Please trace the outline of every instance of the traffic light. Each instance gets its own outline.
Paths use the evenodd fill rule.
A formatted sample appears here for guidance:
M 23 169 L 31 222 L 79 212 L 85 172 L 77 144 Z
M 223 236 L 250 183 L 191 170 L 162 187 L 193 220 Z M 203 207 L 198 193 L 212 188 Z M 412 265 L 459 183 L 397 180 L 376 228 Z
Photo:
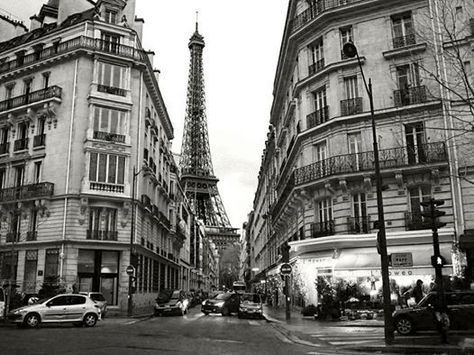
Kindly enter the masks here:
M 432 257 L 431 255 L 431 260 L 432 266 L 436 268 L 437 267 L 442 267 L 447 264 L 447 262 L 445 258 L 441 255 L 435 256 L 437 255 L 433 255 Z
M 130 285 L 132 293 L 135 293 L 137 288 L 137 280 L 136 276 L 132 276 L 130 277 L 131 279 L 131 285 Z
M 430 200 L 419 203 L 424 207 L 424 211 L 420 214 L 424 217 L 430 220 L 433 230 L 437 230 L 439 228 L 445 227 L 447 223 L 439 222 L 438 218 L 443 216 L 447 213 L 445 211 L 441 211 L 436 207 L 443 205 L 445 201 L 443 200 L 435 199 L 431 198 Z
M 284 242 L 281 246 L 280 248 L 282 257 L 282 262 L 284 263 L 288 263 L 289 261 L 289 255 L 290 247 L 288 244 L 288 242 Z

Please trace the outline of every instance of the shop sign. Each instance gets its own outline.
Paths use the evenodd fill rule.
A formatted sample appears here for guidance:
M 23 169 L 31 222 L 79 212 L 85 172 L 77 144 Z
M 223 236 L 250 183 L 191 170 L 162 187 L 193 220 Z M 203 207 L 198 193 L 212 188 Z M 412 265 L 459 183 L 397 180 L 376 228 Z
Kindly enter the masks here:
M 391 266 L 394 267 L 411 267 L 413 266 L 413 262 L 412 253 L 391 253 L 390 256 Z

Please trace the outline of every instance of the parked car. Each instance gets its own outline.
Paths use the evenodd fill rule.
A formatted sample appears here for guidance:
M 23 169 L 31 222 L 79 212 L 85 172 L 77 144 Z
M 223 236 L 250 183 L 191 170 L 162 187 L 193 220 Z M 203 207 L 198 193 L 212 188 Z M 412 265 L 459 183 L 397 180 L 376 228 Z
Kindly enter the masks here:
M 185 291 L 181 290 L 161 290 L 157 298 L 156 303 L 154 309 L 154 316 L 160 316 L 166 314 L 176 314 L 183 315 L 187 313 L 190 302 Z
M 217 294 L 214 298 L 208 299 L 202 302 L 201 306 L 201 310 L 204 314 L 208 315 L 210 313 L 220 313 L 224 316 L 230 315 L 232 313 L 238 313 L 239 309 L 239 305 L 240 301 L 239 294 L 232 292 L 229 292 L 221 294 Z
M 421 330 L 436 330 L 436 325 L 433 308 L 436 302 L 438 296 L 437 292 L 429 292 L 416 306 L 401 309 L 393 311 L 393 319 L 395 328 L 400 335 L 409 335 Z M 446 300 L 450 322 L 450 329 L 474 329 L 474 291 L 453 291 L 451 292 L 445 292 Z
M 82 326 L 91 327 L 95 326 L 97 321 L 101 319 L 101 313 L 99 305 L 85 295 L 73 294 L 61 294 L 48 299 L 41 300 L 34 304 L 15 309 L 9 312 L 7 316 L 9 320 L 17 324 L 18 326 L 37 327 L 42 323 L 71 323 L 77 326 Z
M 105 298 L 102 293 L 98 292 L 81 292 L 79 293 L 89 297 L 99 305 L 101 310 L 101 318 L 104 319 L 107 313 L 107 302 Z
M 263 311 L 262 300 L 260 295 L 255 293 L 245 293 L 240 295 L 240 301 L 238 315 L 239 318 L 248 317 L 252 317 L 263 318 Z

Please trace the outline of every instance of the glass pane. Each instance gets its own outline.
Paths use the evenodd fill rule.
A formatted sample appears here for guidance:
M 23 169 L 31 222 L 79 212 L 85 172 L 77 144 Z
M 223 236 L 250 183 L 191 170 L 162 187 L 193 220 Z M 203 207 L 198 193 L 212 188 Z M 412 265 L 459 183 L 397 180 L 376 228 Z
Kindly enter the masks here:
M 99 172 L 98 181 L 100 182 L 104 182 L 106 181 L 106 177 L 107 159 L 107 155 L 105 154 L 100 154 L 99 157 Z
M 119 157 L 117 177 L 117 184 L 124 184 L 124 179 L 125 161 L 125 157 Z
M 119 118 L 119 114 L 120 112 L 116 110 L 110 110 L 110 121 L 109 132 L 113 133 L 117 133 L 118 131 L 117 126 L 118 128 Z
M 102 80 L 102 84 L 109 86 L 111 86 L 111 77 L 112 65 L 104 63 L 103 64 L 103 71 Z
M 119 257 L 119 252 L 105 251 L 103 252 L 102 253 L 102 258 L 101 273 L 118 273 Z
M 92 250 L 85 250 L 79 249 L 78 264 L 78 273 L 93 273 L 94 271 L 94 264 L 95 252 Z M 80 285 L 80 289 L 83 290 L 82 285 Z
M 108 122 L 109 120 L 110 110 L 106 108 L 101 108 L 102 114 L 100 125 L 100 131 L 107 132 L 108 132 L 109 122 Z
M 99 131 L 100 123 L 100 108 L 96 107 L 95 106 L 94 115 L 94 131 Z
M 115 183 L 116 174 L 117 162 L 117 156 L 109 156 L 109 160 L 108 179 L 108 183 Z
M 112 86 L 119 88 L 122 87 L 121 82 L 121 77 L 122 67 L 118 66 L 113 66 L 113 81 Z
M 96 180 L 97 174 L 97 153 L 90 153 L 90 159 L 89 176 L 89 180 L 92 181 L 98 181 Z

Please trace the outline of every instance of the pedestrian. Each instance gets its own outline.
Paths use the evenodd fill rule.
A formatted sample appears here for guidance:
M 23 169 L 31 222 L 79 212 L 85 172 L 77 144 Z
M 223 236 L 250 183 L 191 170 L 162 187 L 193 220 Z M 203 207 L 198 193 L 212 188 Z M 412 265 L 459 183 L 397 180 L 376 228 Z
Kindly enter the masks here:
M 422 284 L 423 286 L 423 281 L 419 279 L 416 281 L 416 285 L 413 290 L 412 295 L 414 297 L 416 304 L 418 304 L 424 296 L 423 291 Z
M 446 302 L 444 293 L 438 293 L 433 306 L 433 314 L 436 327 L 441 337 L 442 344 L 447 344 L 448 342 L 447 338 L 448 334 L 448 330 L 450 326 L 450 319 L 448 313 L 448 308 Z

